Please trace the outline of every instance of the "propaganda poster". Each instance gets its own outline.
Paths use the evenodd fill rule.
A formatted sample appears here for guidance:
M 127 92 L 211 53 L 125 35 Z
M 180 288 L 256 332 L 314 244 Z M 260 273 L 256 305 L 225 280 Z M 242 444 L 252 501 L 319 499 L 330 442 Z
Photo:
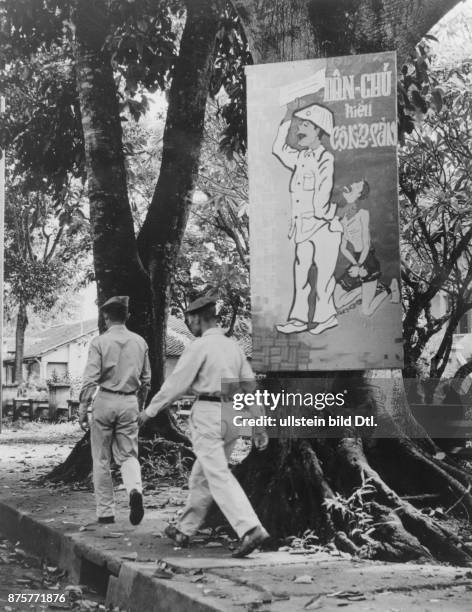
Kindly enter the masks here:
M 333 370 L 403 367 L 401 319 L 399 237 L 397 183 L 396 58 L 393 52 L 251 66 L 247 67 L 249 188 L 250 194 L 251 274 L 253 329 L 253 362 L 256 369 L 268 371 Z

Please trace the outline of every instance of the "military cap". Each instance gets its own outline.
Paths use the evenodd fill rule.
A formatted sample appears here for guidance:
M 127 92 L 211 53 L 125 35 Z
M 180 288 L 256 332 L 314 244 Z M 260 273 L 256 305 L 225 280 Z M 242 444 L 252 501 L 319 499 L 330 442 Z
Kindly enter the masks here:
M 113 296 L 104 303 L 100 308 L 103 309 L 109 306 L 114 304 L 118 304 L 128 308 L 129 302 L 129 296 Z
M 319 127 L 330 136 L 331 136 L 333 129 L 333 114 L 329 109 L 317 104 L 312 104 L 292 114 L 299 119 L 300 119 L 309 121 Z
M 216 305 L 217 297 L 213 295 L 204 295 L 191 302 L 185 312 L 185 314 L 193 314 L 197 312 L 205 307 L 209 305 Z

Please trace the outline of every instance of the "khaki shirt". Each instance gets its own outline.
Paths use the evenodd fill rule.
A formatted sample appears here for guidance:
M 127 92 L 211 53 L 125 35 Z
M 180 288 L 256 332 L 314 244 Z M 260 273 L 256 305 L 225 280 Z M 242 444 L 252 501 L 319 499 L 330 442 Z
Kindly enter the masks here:
M 88 358 L 83 377 L 83 383 L 80 395 L 80 402 L 85 403 L 90 401 L 97 386 L 101 385 L 107 389 L 128 393 L 137 392 L 141 387 L 150 387 L 151 373 L 148 352 L 148 346 L 142 337 L 128 330 L 125 325 L 112 325 L 105 333 L 93 339 L 90 344 Z
M 334 172 L 334 156 L 321 145 L 315 150 L 309 149 L 297 150 L 286 144 L 291 122 L 286 120 L 279 128 L 277 136 L 273 146 L 273 152 L 286 167 L 292 171 L 289 189 L 291 196 L 291 228 L 289 234 L 290 239 L 295 232 L 295 242 L 301 242 L 309 238 L 328 222 L 332 221 L 336 212 L 336 204 L 330 202 L 331 193 L 333 188 Z M 333 231 L 341 231 L 337 224 Z
M 153 417 L 163 409 L 188 391 L 194 395 L 204 394 L 220 396 L 222 391 L 222 380 L 230 381 L 252 381 L 256 378 L 241 348 L 235 339 L 226 337 L 223 329 L 215 327 L 204 332 L 202 336 L 194 341 L 185 349 L 173 371 L 163 384 L 160 390 L 154 397 L 146 409 L 147 416 Z

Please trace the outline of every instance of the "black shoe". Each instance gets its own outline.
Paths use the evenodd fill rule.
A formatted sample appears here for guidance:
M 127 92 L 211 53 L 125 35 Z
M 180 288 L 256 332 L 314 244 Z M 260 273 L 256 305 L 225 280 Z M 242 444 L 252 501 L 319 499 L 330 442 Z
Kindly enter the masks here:
M 179 531 L 174 525 L 170 524 L 165 528 L 164 533 L 169 538 L 178 546 L 186 549 L 189 545 L 189 536 Z
M 261 526 L 256 526 L 256 527 L 247 532 L 243 537 L 237 550 L 232 553 L 232 558 L 242 558 L 248 555 L 261 545 L 263 543 L 269 539 L 269 535 L 265 529 Z
M 114 516 L 104 516 L 102 517 L 98 517 L 98 523 L 105 524 L 110 524 L 115 523 L 115 519 Z
M 144 516 L 143 499 L 142 494 L 135 489 L 130 492 L 130 502 L 129 500 L 130 512 L 129 519 L 131 524 L 135 526 L 139 524 L 142 520 Z

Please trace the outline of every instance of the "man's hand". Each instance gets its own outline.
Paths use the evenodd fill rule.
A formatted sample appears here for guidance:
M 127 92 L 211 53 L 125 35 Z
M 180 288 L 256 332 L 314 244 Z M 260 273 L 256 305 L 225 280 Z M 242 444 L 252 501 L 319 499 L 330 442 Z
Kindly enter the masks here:
M 86 404 L 80 404 L 79 408 L 79 412 L 78 421 L 80 426 L 83 431 L 87 431 L 89 429 L 88 414 L 88 405 Z
M 269 439 L 267 432 L 264 428 L 258 428 L 253 430 L 253 441 L 255 446 L 258 451 L 262 451 L 266 449 L 268 445 Z
M 151 418 L 145 411 L 141 411 L 138 415 L 138 426 L 141 427 Z

